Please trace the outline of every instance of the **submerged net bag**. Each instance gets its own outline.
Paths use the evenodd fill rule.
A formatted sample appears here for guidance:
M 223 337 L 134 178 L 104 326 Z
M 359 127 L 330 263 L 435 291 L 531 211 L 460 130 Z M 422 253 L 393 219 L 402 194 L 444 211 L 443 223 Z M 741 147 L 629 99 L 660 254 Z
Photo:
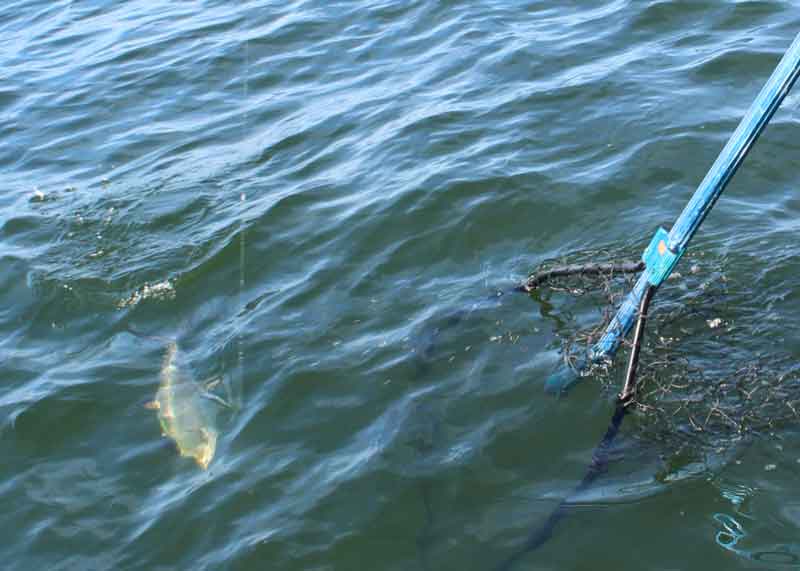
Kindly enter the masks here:
M 758 281 L 755 260 L 742 255 L 740 260 L 701 251 L 687 253 L 676 272 L 664 283 L 650 309 L 638 372 L 638 387 L 631 424 L 636 437 L 661 442 L 672 448 L 710 449 L 720 453 L 747 437 L 773 434 L 781 428 L 800 425 L 800 366 L 780 351 L 785 324 L 779 312 L 772 309 L 776 289 Z M 562 333 L 562 353 L 567 364 L 579 361 L 600 337 L 615 310 L 635 280 L 637 274 L 619 271 L 636 265 L 629 263 L 607 264 L 605 271 L 560 275 L 559 268 L 592 266 L 592 260 L 613 259 L 606 250 L 584 252 L 544 263 L 535 275 L 549 274 L 547 279 L 532 289 L 531 294 L 541 302 L 561 307 L 561 317 L 569 317 L 569 330 Z M 624 375 L 627 348 L 624 344 L 613 364 L 595 365 L 582 374 L 598 380 L 610 396 L 620 390 Z

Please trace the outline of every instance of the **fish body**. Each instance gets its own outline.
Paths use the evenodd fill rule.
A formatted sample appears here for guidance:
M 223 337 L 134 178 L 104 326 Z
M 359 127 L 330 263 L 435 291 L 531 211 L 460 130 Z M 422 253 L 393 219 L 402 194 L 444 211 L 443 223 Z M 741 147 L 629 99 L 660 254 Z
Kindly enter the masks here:
M 174 440 L 181 456 L 193 458 L 202 469 L 207 469 L 215 454 L 218 434 L 214 424 L 215 418 L 209 402 L 204 396 L 202 389 L 193 381 L 185 376 L 179 364 L 179 353 L 176 343 L 172 342 L 168 345 L 161 371 L 159 388 L 151 407 L 157 410 L 163 434 Z

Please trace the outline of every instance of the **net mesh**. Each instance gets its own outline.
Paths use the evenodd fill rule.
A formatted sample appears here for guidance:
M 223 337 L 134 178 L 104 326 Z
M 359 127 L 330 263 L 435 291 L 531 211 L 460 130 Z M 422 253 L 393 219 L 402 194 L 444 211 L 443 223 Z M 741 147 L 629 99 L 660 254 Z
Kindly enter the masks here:
M 638 371 L 639 387 L 634 404 L 633 423 L 638 437 L 656 440 L 678 448 L 686 446 L 710 448 L 719 452 L 748 436 L 769 435 L 786 426 L 796 426 L 800 420 L 800 368 L 769 339 L 778 338 L 782 324 L 779 314 L 770 311 L 752 283 L 727 271 L 730 260 L 726 257 L 700 252 L 686 255 L 669 280 L 662 285 L 651 306 Z M 559 333 L 565 360 L 571 364 L 582 358 L 601 335 L 638 275 L 609 272 L 599 274 L 555 277 L 538 286 L 532 295 L 542 303 L 561 307 Z M 593 366 L 585 375 L 598 381 L 610 397 L 621 389 L 629 346 L 626 341 L 612 364 Z M 546 271 L 558 266 L 588 263 L 598 259 L 615 259 L 608 250 L 599 250 L 548 261 L 537 270 Z M 628 259 L 637 259 L 632 251 Z

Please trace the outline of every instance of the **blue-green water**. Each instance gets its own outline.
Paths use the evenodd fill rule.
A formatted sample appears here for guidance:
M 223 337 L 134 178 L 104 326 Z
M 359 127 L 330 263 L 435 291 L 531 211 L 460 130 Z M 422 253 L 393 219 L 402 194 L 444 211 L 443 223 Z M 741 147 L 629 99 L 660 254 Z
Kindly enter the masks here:
M 2 569 L 295 569 L 492 569 L 514 552 L 580 480 L 613 410 L 608 391 L 589 378 L 564 399 L 543 394 L 543 379 L 559 361 L 563 339 L 600 320 L 600 307 L 563 296 L 487 298 L 518 283 L 541 261 L 603 246 L 629 253 L 642 250 L 657 226 L 673 221 L 800 26 L 800 3 L 783 1 L 553 3 L 549 2 L 169 2 L 163 1 L 93 2 L 8 0 L 0 8 L 0 456 L 0 560 Z M 635 418 L 625 424 L 608 473 L 579 498 L 548 544 L 522 559 L 514 569 L 765 569 L 800 564 L 799 422 L 779 424 L 743 444 L 730 440 L 690 470 L 673 468 L 687 452 L 647 435 Z M 658 296 L 690 296 L 709 312 L 687 313 L 676 327 L 681 354 L 704 372 L 685 381 L 711 383 L 754 360 L 794 364 L 800 355 L 797 235 L 800 228 L 800 93 L 789 96 L 697 237 L 701 276 L 722 276 L 738 292 L 730 298 L 669 283 Z M 218 377 L 234 406 L 217 414 L 219 442 L 208 472 L 180 456 L 145 403 L 154 398 L 168 340 L 176 340 L 196 382 Z M 691 341 L 716 316 L 725 323 L 702 342 Z

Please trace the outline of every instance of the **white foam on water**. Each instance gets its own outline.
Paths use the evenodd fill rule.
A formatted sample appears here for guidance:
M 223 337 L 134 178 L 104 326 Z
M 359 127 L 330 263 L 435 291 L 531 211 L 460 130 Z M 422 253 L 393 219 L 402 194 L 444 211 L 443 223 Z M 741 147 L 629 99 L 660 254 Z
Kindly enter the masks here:
M 134 306 L 144 300 L 171 300 L 175 298 L 175 289 L 173 280 L 168 279 L 163 281 L 154 283 L 146 283 L 140 287 L 127 297 L 119 301 L 116 305 L 117 309 L 122 309 Z

